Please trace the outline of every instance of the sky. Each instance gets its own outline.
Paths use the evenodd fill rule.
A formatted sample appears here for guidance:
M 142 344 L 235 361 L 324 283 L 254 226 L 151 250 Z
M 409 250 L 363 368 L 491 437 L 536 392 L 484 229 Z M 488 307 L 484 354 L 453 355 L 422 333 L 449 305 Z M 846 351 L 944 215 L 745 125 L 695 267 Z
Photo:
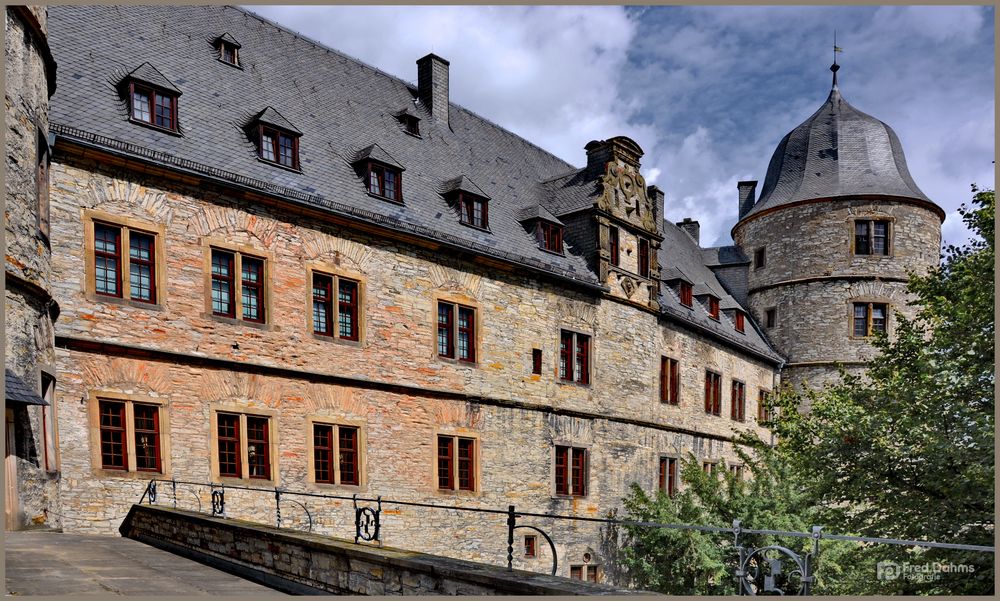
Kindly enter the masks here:
M 889 124 L 900 137 L 910 171 L 919 187 L 948 213 L 942 232 L 945 244 L 962 244 L 969 235 L 956 208 L 971 199 L 970 185 L 994 188 L 994 7 L 990 6 L 667 6 L 645 7 L 595 6 L 251 6 L 252 11 L 402 79 L 416 82 L 416 60 L 431 51 L 450 61 L 450 99 L 575 165 L 584 166 L 586 142 L 626 134 L 643 147 L 642 173 L 665 192 L 665 217 L 676 222 L 688 216 L 700 221 L 702 246 L 731 244 L 730 230 L 737 220 L 737 180 L 764 180 L 768 161 L 781 138 L 820 107 L 830 91 L 835 28 L 837 37 L 840 91 L 854 107 Z

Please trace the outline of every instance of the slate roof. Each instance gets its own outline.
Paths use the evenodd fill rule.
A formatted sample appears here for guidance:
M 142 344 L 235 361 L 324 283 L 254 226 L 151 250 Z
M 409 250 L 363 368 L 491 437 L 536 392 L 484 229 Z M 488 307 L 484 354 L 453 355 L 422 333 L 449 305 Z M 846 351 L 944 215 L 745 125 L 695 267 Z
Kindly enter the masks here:
M 854 108 L 842 96 L 834 79 L 834 85 L 825 103 L 812 115 L 783 138 L 771 158 L 761 192 L 755 205 L 743 219 L 767 209 L 808 199 L 873 194 L 903 197 L 932 202 L 918 187 L 908 171 L 902 147 L 896 134 L 887 124 Z
M 683 273 L 695 282 L 693 293 L 709 292 L 720 298 L 720 309 L 739 308 L 748 313 L 733 297 L 726 292 L 714 273 L 703 261 L 702 250 L 684 230 L 669 221 L 663 221 L 664 238 L 658 256 L 661 267 L 661 279 L 665 282 Z M 684 306 L 672 287 L 665 284 L 661 286 L 660 304 L 662 312 L 675 318 L 692 323 L 726 340 L 750 349 L 776 362 L 783 358 L 770 347 L 748 314 L 744 334 L 738 333 L 727 315 L 722 313 L 719 320 L 712 319 L 702 304 L 696 300 L 691 308 Z
M 289 131 L 298 134 L 302 134 L 295 126 L 276 110 L 272 107 L 268 106 L 257 115 L 255 120 L 265 124 L 272 125 Z
M 526 207 L 522 208 L 518 215 L 519 220 L 523 222 L 535 219 L 540 219 L 559 225 L 564 225 L 563 222 L 553 215 L 550 211 L 540 204 L 534 204 Z
M 31 387 L 20 377 L 15 374 L 9 369 L 5 368 L 5 397 L 7 402 L 13 402 L 34 405 L 41 405 L 46 406 L 50 404 L 40 397 L 38 393 Z
M 593 206 L 600 194 L 601 188 L 598 179 L 587 179 L 585 168 L 571 171 L 540 183 L 537 187 L 536 192 L 538 201 L 545 206 L 556 216 L 561 216 L 588 209 Z
M 732 245 L 727 246 L 702 248 L 701 253 L 705 264 L 710 267 L 714 267 L 749 264 L 750 260 L 742 251 L 738 246 Z
M 370 159 L 398 169 L 405 172 L 405 167 L 399 164 L 398 162 L 376 143 L 357 152 L 351 162 L 355 163 L 363 160 Z

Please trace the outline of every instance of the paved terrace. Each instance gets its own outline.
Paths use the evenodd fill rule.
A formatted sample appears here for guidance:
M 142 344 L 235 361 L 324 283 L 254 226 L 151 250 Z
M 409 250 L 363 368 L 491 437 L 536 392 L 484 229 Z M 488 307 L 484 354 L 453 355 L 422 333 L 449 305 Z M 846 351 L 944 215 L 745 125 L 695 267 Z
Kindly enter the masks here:
M 5 532 L 6 594 L 11 595 L 58 595 L 81 594 L 156 595 L 278 596 L 282 593 L 179 556 L 130 539 L 115 537 L 56 533 L 47 531 Z

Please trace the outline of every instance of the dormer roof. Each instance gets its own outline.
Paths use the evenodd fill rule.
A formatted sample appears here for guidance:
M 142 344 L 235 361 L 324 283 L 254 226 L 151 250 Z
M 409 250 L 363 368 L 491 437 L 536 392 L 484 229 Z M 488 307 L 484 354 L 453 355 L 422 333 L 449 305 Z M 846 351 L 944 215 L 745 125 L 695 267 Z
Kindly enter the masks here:
M 269 105 L 257 115 L 254 120 L 257 122 L 269 125 L 300 135 L 303 134 L 296 127 L 275 109 Z
M 485 199 L 490 201 L 490 196 L 487 194 L 467 176 L 462 175 L 444 183 L 441 188 L 441 194 L 446 195 L 455 192 L 465 192 Z
M 241 44 L 227 32 L 225 32 L 213 40 L 213 45 L 218 46 L 222 43 L 226 43 L 237 48 L 241 48 Z
M 374 161 L 394 168 L 404 172 L 405 168 L 380 146 L 376 142 L 356 152 L 351 162 L 352 164 L 364 161 Z
M 517 215 L 520 222 L 528 222 L 534 220 L 543 220 L 557 225 L 564 226 L 563 222 L 556 217 L 548 210 L 543 206 L 539 204 L 534 204 L 522 208 Z
M 181 90 L 179 89 L 157 69 L 148 62 L 144 62 L 128 74 L 125 79 L 139 81 L 151 85 L 155 87 L 173 92 L 178 96 L 182 94 Z

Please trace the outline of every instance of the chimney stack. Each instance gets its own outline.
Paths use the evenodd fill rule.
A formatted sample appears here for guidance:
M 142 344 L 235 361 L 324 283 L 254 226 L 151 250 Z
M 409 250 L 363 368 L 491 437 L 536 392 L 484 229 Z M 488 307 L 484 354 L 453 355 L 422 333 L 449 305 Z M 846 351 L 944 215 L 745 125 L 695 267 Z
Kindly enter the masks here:
M 700 246 L 700 226 L 699 222 L 690 218 L 684 218 L 682 222 L 678 222 L 675 224 L 683 230 Z
M 659 216 L 663 214 L 664 206 L 665 193 L 652 183 L 651 185 L 647 186 L 647 197 L 652 201 L 654 222 L 657 224 L 657 231 L 662 231 L 662 223 Z
M 741 219 L 752 210 L 755 203 L 755 191 L 758 181 L 755 180 L 751 181 L 738 181 L 739 203 L 739 219 Z
M 425 105 L 436 122 L 447 125 L 449 121 L 449 62 L 434 54 L 429 54 L 417 60 L 418 72 L 418 95 L 421 103 Z

